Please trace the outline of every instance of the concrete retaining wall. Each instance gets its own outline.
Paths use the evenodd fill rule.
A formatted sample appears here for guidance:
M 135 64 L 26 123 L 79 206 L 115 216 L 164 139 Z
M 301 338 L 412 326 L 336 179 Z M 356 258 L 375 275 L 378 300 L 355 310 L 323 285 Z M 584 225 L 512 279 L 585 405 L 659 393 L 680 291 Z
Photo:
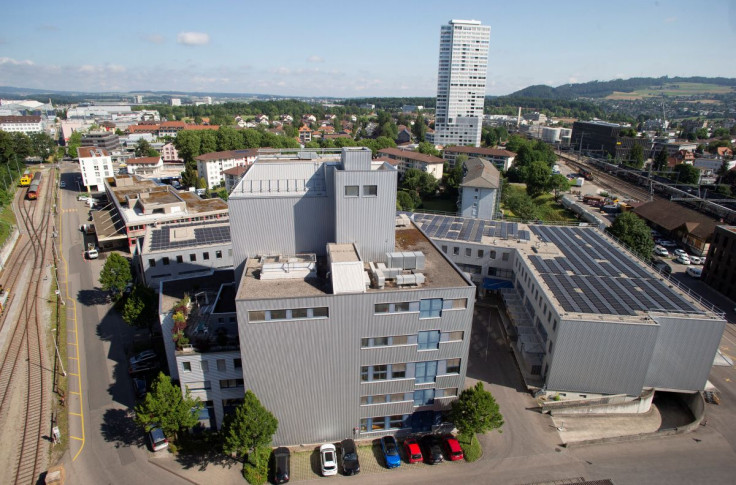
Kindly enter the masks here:
M 705 411 L 705 402 L 702 393 L 699 392 L 694 394 L 683 396 L 681 401 L 688 406 L 695 419 L 689 424 L 675 428 L 659 430 L 651 433 L 644 433 L 633 435 L 604 438 L 565 443 L 564 447 L 571 448 L 604 443 L 611 443 L 633 441 L 669 436 L 691 432 L 698 428 L 704 419 Z
M 652 401 L 654 395 L 654 391 L 646 391 L 642 396 L 632 399 L 626 395 L 622 398 L 618 396 L 607 403 L 600 403 L 592 402 L 588 403 L 582 402 L 570 403 L 573 405 L 567 406 L 553 406 L 546 410 L 543 404 L 543 412 L 548 412 L 552 415 L 559 416 L 571 415 L 590 414 L 598 415 L 603 414 L 639 414 L 648 412 L 650 410 Z M 561 402 L 553 402 L 556 405 Z
M 0 250 L 0 269 L 4 268 L 7 261 L 15 246 L 20 234 L 17 228 L 14 228 L 8 239 L 5 242 Z

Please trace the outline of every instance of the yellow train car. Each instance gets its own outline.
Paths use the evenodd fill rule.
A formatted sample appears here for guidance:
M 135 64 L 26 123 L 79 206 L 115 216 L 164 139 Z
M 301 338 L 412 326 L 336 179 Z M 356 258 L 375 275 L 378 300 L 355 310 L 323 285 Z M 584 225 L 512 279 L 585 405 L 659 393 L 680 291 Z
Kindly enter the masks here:
M 32 174 L 30 170 L 26 170 L 22 176 L 20 180 L 20 185 L 23 186 L 29 186 L 31 183 L 33 176 L 33 172 Z

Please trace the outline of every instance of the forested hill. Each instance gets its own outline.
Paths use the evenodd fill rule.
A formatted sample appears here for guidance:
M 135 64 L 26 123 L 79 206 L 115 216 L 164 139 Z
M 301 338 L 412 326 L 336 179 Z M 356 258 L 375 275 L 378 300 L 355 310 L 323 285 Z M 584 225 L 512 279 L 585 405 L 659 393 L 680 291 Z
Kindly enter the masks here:
M 594 81 L 576 84 L 566 84 L 555 88 L 544 85 L 536 85 L 525 88 L 511 94 L 512 97 L 536 98 L 553 99 L 573 99 L 581 97 L 594 98 L 602 98 L 617 92 L 630 93 L 641 89 L 662 87 L 679 83 L 694 83 L 733 87 L 736 87 L 736 79 L 719 77 L 669 77 L 665 76 L 658 78 L 640 78 L 620 79 L 609 81 Z

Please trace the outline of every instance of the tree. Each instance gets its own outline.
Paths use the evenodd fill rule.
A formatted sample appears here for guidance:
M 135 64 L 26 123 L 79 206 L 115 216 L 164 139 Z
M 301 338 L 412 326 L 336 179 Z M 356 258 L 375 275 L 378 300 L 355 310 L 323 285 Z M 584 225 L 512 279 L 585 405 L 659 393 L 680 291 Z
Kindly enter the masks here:
M 630 150 L 629 155 L 629 159 L 625 164 L 637 169 L 642 169 L 644 162 L 644 155 L 642 146 L 638 143 L 634 143 Z
M 187 168 L 184 172 L 181 173 L 181 182 L 183 186 L 190 187 L 195 187 L 197 183 L 198 179 L 198 173 L 195 169 L 191 168 Z
M 159 426 L 167 436 L 175 436 L 181 429 L 188 429 L 196 425 L 199 419 L 199 412 L 204 405 L 199 398 L 192 398 L 188 390 L 183 397 L 180 387 L 173 384 L 167 375 L 160 373 L 151 385 L 151 391 L 147 393 L 144 400 L 135 407 L 135 421 L 147 431 L 154 427 Z
M 148 327 L 155 321 L 157 312 L 156 307 L 157 300 L 156 293 L 151 289 L 144 285 L 135 285 L 132 291 L 126 300 L 122 312 L 122 318 L 129 325 L 137 327 Z
M 664 170 L 667 166 L 668 156 L 667 150 L 663 147 L 658 153 L 655 158 L 653 164 L 653 171 L 660 171 Z
M 675 166 L 673 170 L 672 180 L 676 181 L 676 183 L 685 184 L 697 184 L 700 179 L 700 173 L 699 169 L 690 164 L 682 163 Z
M 30 137 L 24 133 L 20 132 L 12 132 L 11 135 L 13 141 L 14 151 L 18 158 L 22 160 L 23 159 L 34 154 L 34 148 L 31 141 Z
M 198 177 L 196 183 L 196 188 L 199 189 L 206 189 L 207 187 L 207 182 L 205 178 L 203 177 Z
M 199 134 L 199 131 L 185 130 L 181 130 L 177 135 L 174 141 L 174 144 L 181 158 L 187 163 L 194 163 L 196 157 L 202 153 L 200 150 L 201 142 Z
M 406 171 L 401 182 L 401 188 L 415 192 L 421 196 L 433 196 L 437 189 L 438 181 L 431 174 L 412 168 Z
M 569 190 L 570 188 L 570 182 L 564 175 L 560 174 L 554 174 L 550 176 L 548 188 L 554 192 L 554 198 L 556 201 L 559 200 L 560 194 Z
M 236 409 L 234 414 L 226 415 L 221 432 L 224 438 L 223 449 L 225 453 L 242 456 L 259 446 L 266 446 L 270 444 L 273 436 L 278 427 L 278 421 L 273 414 L 264 407 L 252 391 L 248 390 L 245 394 L 243 401 Z
M 410 193 L 400 189 L 397 193 L 397 197 L 396 202 L 397 206 L 397 210 L 410 211 L 414 211 L 416 205 L 414 200 L 411 194 L 415 192 Z
M 75 158 L 79 157 L 78 156 L 76 149 L 81 146 L 82 136 L 81 132 L 75 130 L 70 136 L 67 143 L 68 151 L 69 155 Z
M 423 115 L 420 113 L 418 113 L 415 119 L 414 124 L 412 127 L 412 133 L 418 142 L 424 142 L 426 134 L 427 128 Z
M 48 160 L 51 155 L 56 153 L 57 145 L 56 141 L 46 133 L 30 133 L 30 141 L 33 153 L 34 154 L 43 160 Z
M 117 253 L 113 252 L 108 257 L 100 274 L 99 281 L 103 289 L 112 293 L 115 298 L 119 296 L 132 279 L 130 264 L 126 258 Z
M 217 140 L 217 149 L 220 151 L 235 150 L 243 148 L 243 139 L 238 131 L 231 127 L 221 126 L 218 131 L 216 136 Z
M 478 433 L 484 433 L 492 430 L 501 428 L 504 423 L 503 417 L 499 411 L 499 407 L 491 393 L 485 390 L 482 383 L 478 382 L 474 387 L 463 390 L 458 399 L 452 403 L 450 414 L 451 421 L 454 423 L 460 433 L 467 435 L 472 435 Z
M 457 156 L 454 167 L 450 170 L 446 170 L 445 173 L 446 178 L 445 179 L 446 186 L 451 189 L 457 190 L 462 182 L 464 175 L 464 170 L 463 168 L 464 164 L 468 159 L 467 155 L 462 154 Z
M 530 164 L 526 176 L 526 191 L 529 196 L 533 198 L 543 194 L 547 191 L 550 183 L 551 169 L 549 165 L 542 161 L 535 161 Z
M 651 257 L 654 246 L 650 229 L 642 219 L 632 212 L 625 212 L 617 217 L 607 231 L 618 239 L 630 249 L 635 254 L 648 261 Z
M 441 154 L 439 150 L 437 150 L 433 144 L 428 142 L 418 142 L 417 152 L 430 155 L 437 157 L 441 157 Z
M 156 150 L 152 148 L 149 142 L 143 138 L 141 138 L 136 145 L 135 150 L 135 156 L 139 157 L 158 156 L 159 154 Z

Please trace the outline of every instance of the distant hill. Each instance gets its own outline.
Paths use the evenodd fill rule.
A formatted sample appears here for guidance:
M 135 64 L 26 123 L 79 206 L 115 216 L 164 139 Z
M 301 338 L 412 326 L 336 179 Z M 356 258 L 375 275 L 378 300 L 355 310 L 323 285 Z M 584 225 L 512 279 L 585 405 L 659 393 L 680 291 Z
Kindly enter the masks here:
M 736 79 L 719 77 L 712 78 L 704 77 L 669 77 L 665 76 L 658 78 L 642 78 L 620 79 L 608 81 L 594 81 L 583 83 L 562 85 L 556 88 L 544 85 L 536 85 L 525 88 L 509 95 L 513 97 L 552 99 L 601 98 L 612 97 L 622 99 L 628 98 L 633 99 L 650 96 L 662 95 L 675 96 L 684 96 L 710 94 L 726 94 L 734 92 L 736 87 Z

